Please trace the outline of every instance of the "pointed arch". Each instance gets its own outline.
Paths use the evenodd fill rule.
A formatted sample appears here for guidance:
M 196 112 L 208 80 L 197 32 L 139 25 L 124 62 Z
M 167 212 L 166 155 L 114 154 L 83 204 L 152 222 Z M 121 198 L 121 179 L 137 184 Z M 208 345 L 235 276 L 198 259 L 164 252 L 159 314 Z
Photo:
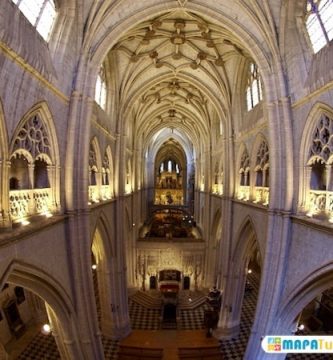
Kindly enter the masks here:
M 0 200 L 1 198 L 0 205 L 0 226 L 6 227 L 10 225 L 9 208 L 9 199 L 8 195 L 9 191 L 8 170 L 7 162 L 9 158 L 9 152 L 8 154 L 9 149 L 7 129 L 6 124 L 2 103 L 0 98 L 0 135 L 1 133 L 0 140 Z
M 60 283 L 54 278 L 42 270 L 30 264 L 17 260 L 13 260 L 7 267 L 0 279 L 1 289 L 6 282 L 18 285 L 31 291 L 43 299 L 52 310 L 56 318 L 53 325 L 58 327 L 57 331 L 62 342 L 58 344 L 60 352 L 64 358 L 85 358 L 79 344 L 79 340 L 76 317 L 75 311 L 69 295 Z
M 9 177 L 11 184 L 11 190 L 20 190 L 19 194 L 10 194 L 10 211 L 12 220 L 16 221 L 24 217 L 30 216 L 36 213 L 41 214 L 45 214 L 51 212 L 58 212 L 60 209 L 60 161 L 59 148 L 55 126 L 51 112 L 46 102 L 42 101 L 34 105 L 22 118 L 16 127 L 11 140 L 10 151 L 11 166 L 9 172 Z M 32 193 L 28 196 L 22 189 L 29 189 Z M 29 205 L 25 199 L 29 199 Z M 31 165 L 30 170 L 27 164 Z
M 38 126 L 38 130 L 42 132 L 43 136 L 46 136 L 41 143 L 42 146 L 32 152 L 27 149 L 31 154 L 34 160 L 38 155 L 42 154 L 46 154 L 51 160 L 53 165 L 60 166 L 60 161 L 59 148 L 56 131 L 54 124 L 53 117 L 49 108 L 46 102 L 43 101 L 36 104 L 23 116 L 21 120 L 18 124 L 16 128 L 12 137 L 10 148 L 10 154 L 12 154 L 16 151 L 20 149 L 25 149 L 22 146 L 22 134 L 20 134 L 25 127 L 29 126 L 28 122 L 37 117 L 43 124 L 29 124 L 33 127 L 34 125 Z M 45 151 L 39 151 L 41 147 Z M 43 125 L 46 127 L 42 129 Z
M 91 237 L 91 241 L 92 247 L 94 247 L 95 235 L 98 234 L 98 238 L 99 242 L 97 246 L 96 250 L 98 250 L 99 255 L 104 255 L 106 260 L 114 256 L 115 253 L 114 244 L 112 241 L 112 237 L 110 233 L 107 217 L 102 210 L 101 211 L 96 222 L 94 228 L 93 226 Z
M 243 268 L 245 269 L 246 266 L 253 249 L 257 247 L 261 255 L 262 253 L 258 239 L 257 234 L 254 223 L 250 216 L 246 216 L 241 225 L 237 233 L 235 238 L 237 239 L 236 244 L 234 250 L 232 254 L 232 260 L 235 264 L 241 262 Z
M 321 164 L 330 163 L 332 157 L 329 158 L 327 162 L 323 158 L 314 155 L 310 157 L 310 150 L 316 128 L 321 117 L 326 117 L 333 120 L 333 108 L 327 104 L 318 101 L 310 110 L 306 120 L 302 135 L 300 147 L 299 170 L 299 183 L 298 206 L 299 211 L 304 212 L 311 211 L 310 206 L 310 193 L 309 195 L 311 176 L 311 165 L 318 161 Z M 316 207 L 316 196 L 313 199 L 313 206 Z
M 298 314 L 319 294 L 332 287 L 333 281 L 333 263 L 332 261 L 325 264 L 300 280 L 296 286 L 294 286 L 292 291 L 282 303 L 279 308 L 280 310 L 276 317 L 278 319 L 276 326 L 276 330 L 281 332 L 281 334 L 285 333 L 289 333 L 295 329 L 295 320 Z
M 241 142 L 239 149 L 236 160 L 236 170 L 238 174 L 236 178 L 236 189 L 237 195 L 240 200 L 244 200 L 246 201 L 250 199 L 250 159 L 248 150 L 245 144 Z
M 1 98 L 0 100 L 0 134 L 1 132 L 0 141 L 0 158 L 3 162 L 4 159 L 8 159 L 8 137 L 5 119 L 2 103 Z
M 92 148 L 95 153 L 96 157 L 96 164 L 98 171 L 100 171 L 102 166 L 102 160 L 100 148 L 98 140 L 96 136 L 95 136 L 91 139 L 90 143 Z

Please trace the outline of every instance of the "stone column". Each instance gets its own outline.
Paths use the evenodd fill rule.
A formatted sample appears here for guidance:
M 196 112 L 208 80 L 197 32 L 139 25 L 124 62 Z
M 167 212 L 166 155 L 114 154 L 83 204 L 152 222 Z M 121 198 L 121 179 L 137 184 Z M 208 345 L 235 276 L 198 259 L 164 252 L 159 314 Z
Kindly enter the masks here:
M 11 163 L 10 161 L 2 160 L 0 160 L 0 172 L 1 170 L 0 177 L 0 182 L 1 200 L 0 207 L 1 205 L 0 212 L 0 228 L 11 228 L 10 209 L 10 198 L 9 179 L 9 175 Z

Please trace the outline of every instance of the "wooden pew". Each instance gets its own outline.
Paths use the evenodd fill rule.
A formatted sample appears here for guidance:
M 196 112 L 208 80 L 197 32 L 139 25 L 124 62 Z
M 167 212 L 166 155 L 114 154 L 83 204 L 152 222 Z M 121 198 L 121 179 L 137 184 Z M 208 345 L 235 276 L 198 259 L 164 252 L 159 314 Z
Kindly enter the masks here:
M 196 347 L 198 348 L 190 347 L 182 347 L 178 349 L 178 351 L 179 359 L 190 360 L 220 360 L 222 359 L 222 355 L 219 346 L 213 346 L 211 347 Z
M 154 359 L 158 360 L 162 360 L 163 358 L 163 349 L 161 348 L 146 348 L 120 345 L 118 355 L 118 359 L 121 360 L 154 360 Z

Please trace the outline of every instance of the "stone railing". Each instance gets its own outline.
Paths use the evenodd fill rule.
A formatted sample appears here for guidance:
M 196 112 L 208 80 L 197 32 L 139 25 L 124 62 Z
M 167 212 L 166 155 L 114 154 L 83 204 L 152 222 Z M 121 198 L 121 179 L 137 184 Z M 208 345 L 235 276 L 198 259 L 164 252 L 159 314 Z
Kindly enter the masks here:
M 257 203 L 261 203 L 266 206 L 269 204 L 269 188 L 267 187 L 256 187 L 254 188 L 255 192 L 255 198 L 254 202 Z
M 49 188 L 45 188 L 43 189 L 38 189 L 16 190 L 11 190 L 9 194 L 10 210 L 10 215 L 12 220 L 15 221 L 26 218 L 32 215 L 39 214 L 45 214 L 50 213 L 52 208 L 51 189 Z
M 222 195 L 223 193 L 223 184 L 213 184 L 212 189 L 212 193 L 215 194 Z
M 308 215 L 323 215 L 328 216 L 329 220 L 333 222 L 333 191 L 310 190 L 309 199 L 309 206 L 308 204 L 309 210 Z
M 250 187 L 248 186 L 239 186 L 238 197 L 239 200 L 248 201 L 250 198 Z
M 100 201 L 99 186 L 97 185 L 89 185 L 88 189 L 89 193 L 89 204 L 101 202 Z
M 89 204 L 97 203 L 108 200 L 112 198 L 112 193 L 110 185 L 104 185 L 100 186 L 96 185 L 90 185 L 88 189 L 89 193 Z
M 101 198 L 103 201 L 108 200 L 112 198 L 112 194 L 110 185 L 102 185 L 101 188 L 100 195 L 101 193 Z

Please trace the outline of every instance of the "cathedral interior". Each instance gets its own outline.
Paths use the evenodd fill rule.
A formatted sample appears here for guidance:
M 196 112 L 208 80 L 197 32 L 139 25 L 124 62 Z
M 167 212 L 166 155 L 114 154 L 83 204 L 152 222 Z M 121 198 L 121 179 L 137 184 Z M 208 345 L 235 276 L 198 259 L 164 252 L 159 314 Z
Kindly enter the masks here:
M 296 360 L 331 359 L 330 354 L 267 353 L 260 344 L 266 335 L 333 335 L 333 0 L 326 0 L 0 0 L 0 359 L 66 359 L 70 360 L 135 359 L 292 359 Z M 175 344 L 188 337 L 191 345 L 177 345 L 174 358 L 158 338 L 152 347 L 146 346 L 156 335 Z M 136 336 L 136 345 L 131 348 L 126 341 Z

